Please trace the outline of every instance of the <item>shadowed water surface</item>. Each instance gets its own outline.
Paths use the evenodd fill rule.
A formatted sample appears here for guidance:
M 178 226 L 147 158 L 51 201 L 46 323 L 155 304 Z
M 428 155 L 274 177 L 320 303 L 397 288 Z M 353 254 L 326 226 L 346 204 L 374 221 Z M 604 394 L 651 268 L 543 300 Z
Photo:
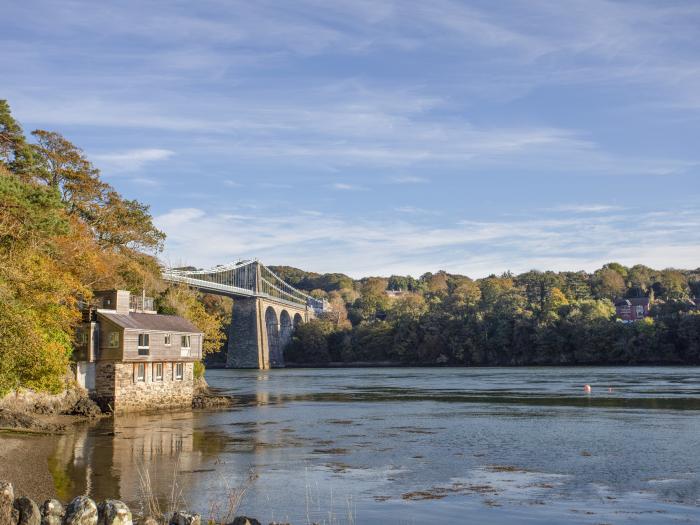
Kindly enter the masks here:
M 46 465 L 58 495 L 65 499 L 86 491 L 98 499 L 117 496 L 138 507 L 140 471 L 149 473 L 152 486 L 163 507 L 171 497 L 173 476 L 187 505 L 205 515 L 224 511 L 211 507 L 223 502 L 230 488 L 239 485 L 251 466 L 257 474 L 244 500 L 242 511 L 264 520 L 287 520 L 293 523 L 409 523 L 435 522 L 516 523 L 684 523 L 700 521 L 700 372 L 698 368 L 319 369 L 258 371 L 209 371 L 207 377 L 211 385 L 237 397 L 243 403 L 237 409 L 120 417 L 55 438 Z M 590 396 L 582 392 L 586 382 L 594 388 Z M 26 437 L 28 442 L 48 438 Z

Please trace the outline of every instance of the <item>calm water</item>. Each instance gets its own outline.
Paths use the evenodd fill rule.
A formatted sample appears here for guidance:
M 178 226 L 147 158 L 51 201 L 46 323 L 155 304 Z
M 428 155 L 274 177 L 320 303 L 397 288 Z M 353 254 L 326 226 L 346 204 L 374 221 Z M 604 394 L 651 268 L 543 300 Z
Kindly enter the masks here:
M 148 472 L 151 484 L 163 507 L 171 496 L 173 473 L 189 507 L 206 515 L 226 512 L 212 503 L 224 503 L 229 489 L 241 486 L 250 468 L 255 472 L 240 510 L 265 521 L 278 520 L 299 523 L 408 523 L 441 522 L 464 523 L 700 523 L 700 368 L 363 369 L 243 371 L 210 371 L 207 377 L 211 385 L 238 397 L 242 405 L 234 409 L 172 413 L 106 420 L 52 440 L 47 465 L 57 493 L 64 499 L 86 491 L 96 498 L 117 496 L 138 507 L 140 473 Z M 592 395 L 582 393 L 585 382 L 593 386 Z

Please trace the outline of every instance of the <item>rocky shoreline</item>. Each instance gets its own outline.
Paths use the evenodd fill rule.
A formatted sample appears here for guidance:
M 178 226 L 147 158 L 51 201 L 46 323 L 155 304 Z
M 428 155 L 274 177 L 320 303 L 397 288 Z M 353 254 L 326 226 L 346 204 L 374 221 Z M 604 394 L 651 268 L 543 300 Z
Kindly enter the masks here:
M 170 517 L 162 516 L 147 516 L 137 520 L 126 504 L 118 500 L 109 499 L 98 504 L 87 496 L 77 496 L 65 506 L 56 499 L 48 499 L 40 506 L 28 497 L 15 497 L 12 483 L 0 481 L 0 525 L 261 525 L 258 520 L 244 516 L 238 516 L 229 524 L 218 523 L 210 520 L 204 521 L 199 514 L 180 511 L 176 511 Z M 283 525 L 272 522 L 270 525 Z
M 103 412 L 97 404 L 83 390 L 73 388 L 55 396 L 30 391 L 14 392 L 0 399 L 0 432 L 13 432 L 55 434 L 64 433 L 69 426 L 76 423 L 94 420 L 101 417 L 109 417 L 113 414 Z M 226 408 L 236 405 L 234 398 L 214 391 L 202 380 L 196 385 L 191 408 L 195 409 L 212 408 Z

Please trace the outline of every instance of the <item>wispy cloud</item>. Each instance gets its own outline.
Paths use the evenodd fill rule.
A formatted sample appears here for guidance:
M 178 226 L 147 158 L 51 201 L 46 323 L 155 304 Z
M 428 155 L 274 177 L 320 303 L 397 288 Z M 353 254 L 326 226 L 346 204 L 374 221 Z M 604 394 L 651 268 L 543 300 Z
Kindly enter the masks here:
M 195 209 L 173 210 L 156 218 L 156 222 L 169 236 L 165 260 L 171 264 L 191 264 L 209 266 L 244 256 L 256 256 L 269 264 L 284 263 L 316 271 L 342 271 L 357 277 L 374 274 L 408 273 L 419 274 L 427 270 L 444 269 L 477 277 L 508 270 L 523 271 L 533 268 L 563 270 L 594 269 L 609 261 L 616 260 L 626 264 L 642 263 L 657 266 L 696 267 L 700 258 L 700 211 L 688 208 L 677 213 L 657 212 L 650 218 L 649 211 L 624 216 L 599 214 L 585 218 L 576 218 L 474 221 L 468 220 L 445 226 L 437 226 L 409 221 L 348 219 L 337 216 L 325 216 L 323 221 L 312 221 L 296 215 L 263 215 L 241 218 L 228 214 L 211 214 Z
M 604 259 L 625 257 L 681 265 L 691 264 L 698 235 L 677 222 L 679 192 L 695 202 L 700 154 L 694 140 L 700 130 L 699 5 L 692 0 L 626 2 L 599 0 L 489 2 L 362 0 L 350 2 L 299 1 L 283 6 L 278 2 L 143 3 L 129 0 L 107 7 L 82 0 L 63 3 L 29 0 L 3 4 L 3 14 L 12 22 L 0 35 L 3 94 L 26 129 L 56 129 L 84 148 L 120 191 L 147 194 L 150 184 L 162 197 L 151 203 L 168 230 L 168 252 L 212 264 L 238 251 L 314 269 L 342 269 L 359 274 L 448 268 L 476 274 L 519 266 L 588 267 Z M 674 211 L 672 217 L 641 214 L 651 206 Z M 293 197 L 292 220 L 281 211 Z M 228 204 L 243 212 L 218 211 Z
M 548 209 L 548 210 L 560 212 L 583 213 L 597 213 L 621 210 L 624 208 L 620 206 L 607 204 L 563 204 Z
M 409 175 L 398 175 L 390 178 L 390 182 L 397 184 L 426 184 L 430 182 L 430 180 L 424 177 L 415 176 Z
M 137 171 L 143 168 L 147 164 L 167 160 L 176 153 L 167 149 L 152 148 L 150 149 L 134 149 L 121 152 L 91 154 L 90 157 L 95 163 L 99 167 L 105 170 L 109 170 L 118 172 Z
M 338 182 L 331 185 L 333 189 L 341 191 L 364 191 L 368 188 L 352 184 Z

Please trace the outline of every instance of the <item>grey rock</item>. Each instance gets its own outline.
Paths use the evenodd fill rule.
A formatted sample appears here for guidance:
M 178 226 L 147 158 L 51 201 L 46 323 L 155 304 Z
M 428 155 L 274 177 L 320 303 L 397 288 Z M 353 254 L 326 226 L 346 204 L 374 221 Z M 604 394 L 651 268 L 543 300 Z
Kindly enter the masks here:
M 35 502 L 26 497 L 15 498 L 14 507 L 18 512 L 19 516 L 18 525 L 41 525 L 41 516 L 39 508 Z
M 259 521 L 253 518 L 251 518 L 244 516 L 239 516 L 234 518 L 234 521 L 229 525 L 261 525 Z
M 133 525 L 132 514 L 126 504 L 118 500 L 105 500 L 98 505 L 98 525 Z
M 0 524 L 8 524 L 17 523 L 13 519 L 14 490 L 11 483 L 0 481 Z
M 41 525 L 62 525 L 65 514 L 65 510 L 62 504 L 57 500 L 51 499 L 44 502 L 41 508 L 41 512 L 42 518 Z
M 172 517 L 170 521 L 170 525 L 201 525 L 201 518 L 199 514 L 193 514 L 182 512 L 175 512 Z
M 78 496 L 70 502 L 66 509 L 66 514 L 64 520 L 64 525 L 97 525 L 98 514 L 96 505 L 93 500 L 86 496 Z

